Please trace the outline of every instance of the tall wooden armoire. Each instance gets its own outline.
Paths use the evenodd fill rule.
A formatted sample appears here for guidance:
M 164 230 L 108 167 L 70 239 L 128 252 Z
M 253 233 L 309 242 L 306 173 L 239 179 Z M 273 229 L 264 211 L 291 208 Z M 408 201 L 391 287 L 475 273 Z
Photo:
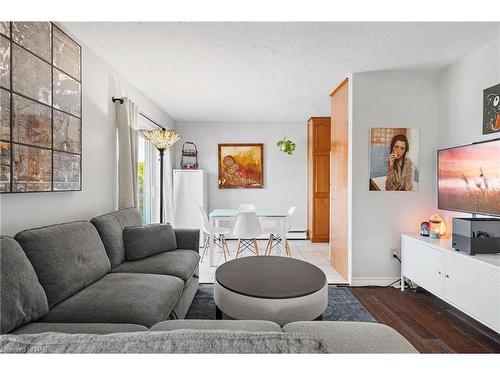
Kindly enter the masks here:
M 329 242 L 330 222 L 330 156 L 331 134 L 331 121 L 330 117 L 311 117 L 308 122 L 308 233 L 309 237 L 312 242 Z

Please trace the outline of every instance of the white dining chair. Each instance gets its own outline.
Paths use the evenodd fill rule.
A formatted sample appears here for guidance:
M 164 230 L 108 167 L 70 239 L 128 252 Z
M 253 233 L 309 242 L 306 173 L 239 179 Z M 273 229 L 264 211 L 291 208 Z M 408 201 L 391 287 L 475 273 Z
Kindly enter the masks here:
M 203 247 L 201 262 L 203 262 L 203 259 L 210 246 L 209 240 L 211 231 L 214 236 L 213 240 L 215 245 L 222 249 L 224 256 L 225 261 L 227 261 L 227 255 L 230 255 L 226 240 L 225 235 L 230 233 L 230 228 L 218 227 L 212 226 L 208 218 L 208 215 L 203 207 L 198 207 L 202 222 L 202 228 L 204 236 Z
M 238 240 L 236 251 L 235 259 L 246 249 L 251 250 L 254 254 L 259 255 L 259 251 L 258 246 L 256 239 L 262 234 L 262 231 L 259 220 L 255 212 L 241 212 L 237 214 L 235 224 L 233 230 L 233 234 Z
M 238 208 L 238 211 L 243 212 L 255 211 L 256 210 L 256 206 L 254 204 L 246 203 L 242 203 L 244 204 L 240 204 Z
M 270 255 L 273 248 L 279 244 L 283 244 L 286 254 L 291 257 L 291 253 L 289 244 L 287 238 L 282 239 L 282 229 L 278 227 L 271 228 L 267 228 L 263 230 L 263 233 L 270 235 L 268 241 L 266 248 L 265 255 Z M 285 236 L 290 231 L 292 222 L 292 217 L 296 208 L 297 207 L 291 207 L 288 211 L 287 216 L 283 223 Z

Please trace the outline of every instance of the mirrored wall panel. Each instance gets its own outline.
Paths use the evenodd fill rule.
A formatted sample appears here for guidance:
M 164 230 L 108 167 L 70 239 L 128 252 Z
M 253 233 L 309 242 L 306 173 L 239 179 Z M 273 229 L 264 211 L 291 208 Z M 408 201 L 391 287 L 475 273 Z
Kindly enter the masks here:
M 51 60 L 51 24 L 48 22 L 12 22 L 12 40 L 27 50 L 32 52 L 37 56 L 48 62 Z
M 9 89 L 10 87 L 10 73 L 11 71 L 10 66 L 11 44 L 9 39 L 5 37 L 0 35 L 0 86 Z
M 53 83 L 54 99 L 54 108 L 58 109 L 79 117 L 80 115 L 80 100 L 81 96 L 80 87 L 80 83 L 72 78 L 68 75 L 54 68 L 54 79 Z
M 11 184 L 10 179 L 11 171 L 10 164 L 11 158 L 10 151 L 11 143 L 2 141 L 0 141 L 0 165 L 1 163 L 0 170 L 0 192 L 11 192 Z
M 0 140 L 10 141 L 10 92 L 4 89 L 0 89 Z
M 0 21 L 0 34 L 2 34 L 8 37 L 10 37 L 10 22 L 2 21 Z
M 0 193 L 16 193 L 60 191 L 81 191 L 82 151 L 82 139 L 81 47 L 60 29 L 50 22 L 0 22 L 0 147 L 1 152 Z
M 81 55 L 80 46 L 76 43 L 55 26 L 53 29 L 53 57 L 54 65 L 60 70 L 66 73 L 75 79 L 80 80 L 80 57 Z
M 54 179 L 54 190 L 78 190 L 80 186 L 80 155 L 73 154 L 62 152 L 54 151 L 54 163 L 53 167 Z
M 54 110 L 53 135 L 54 141 L 53 146 L 54 150 L 62 151 L 80 154 L 81 152 L 81 120 L 78 118 L 62 112 Z
M 12 192 L 30 192 L 51 191 L 52 185 L 52 151 L 47 149 L 16 144 L 13 144 L 13 173 L 12 177 L 13 181 Z
M 47 148 L 51 148 L 52 140 L 51 115 L 51 108 L 20 96 L 13 94 L 13 114 L 12 141 L 18 143 L 37 146 Z

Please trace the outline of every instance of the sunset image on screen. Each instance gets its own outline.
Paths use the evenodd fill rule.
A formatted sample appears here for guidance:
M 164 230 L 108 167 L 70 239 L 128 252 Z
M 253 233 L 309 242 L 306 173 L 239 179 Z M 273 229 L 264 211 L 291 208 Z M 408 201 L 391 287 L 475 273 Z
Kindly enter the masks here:
M 496 215 L 500 215 L 500 141 L 493 141 L 438 151 L 438 192 L 439 208 L 443 209 Z

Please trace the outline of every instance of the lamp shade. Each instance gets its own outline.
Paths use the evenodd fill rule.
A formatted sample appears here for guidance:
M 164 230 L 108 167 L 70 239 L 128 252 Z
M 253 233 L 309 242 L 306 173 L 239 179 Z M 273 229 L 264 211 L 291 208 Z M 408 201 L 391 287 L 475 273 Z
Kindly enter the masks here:
M 159 150 L 166 150 L 174 144 L 180 139 L 180 135 L 173 130 L 167 130 L 139 130 L 139 132 L 155 146 Z

